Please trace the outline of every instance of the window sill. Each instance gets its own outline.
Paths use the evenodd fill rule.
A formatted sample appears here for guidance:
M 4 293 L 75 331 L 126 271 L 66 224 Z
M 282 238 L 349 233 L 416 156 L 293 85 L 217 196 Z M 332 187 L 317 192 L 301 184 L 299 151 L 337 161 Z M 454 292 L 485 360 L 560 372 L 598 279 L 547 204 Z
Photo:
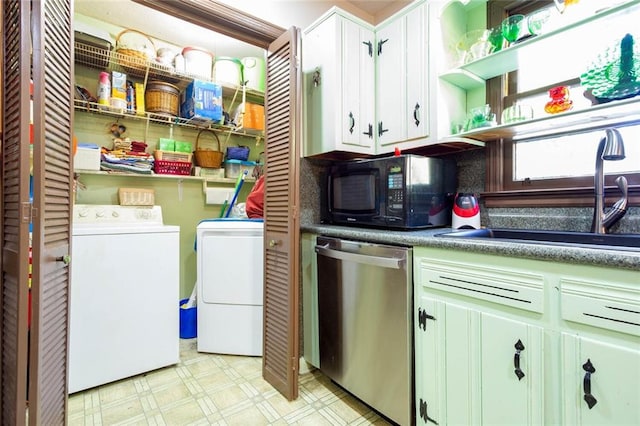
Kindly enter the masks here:
M 541 189 L 486 192 L 481 194 L 485 206 L 490 208 L 493 207 L 581 207 L 594 205 L 594 190 L 592 186 L 585 188 L 557 189 Z M 640 206 L 640 185 L 630 185 L 628 190 L 629 206 Z M 609 206 L 619 198 L 619 193 L 615 187 L 607 187 L 606 190 L 609 195 L 606 198 L 606 205 Z

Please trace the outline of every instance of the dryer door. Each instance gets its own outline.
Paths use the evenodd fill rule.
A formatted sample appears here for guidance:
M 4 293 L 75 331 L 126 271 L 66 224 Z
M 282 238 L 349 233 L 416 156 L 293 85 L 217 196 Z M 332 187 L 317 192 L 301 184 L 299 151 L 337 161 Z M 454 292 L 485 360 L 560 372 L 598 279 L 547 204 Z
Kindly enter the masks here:
M 263 305 L 263 231 L 262 224 L 258 227 L 230 229 L 216 229 L 214 225 L 210 224 L 206 229 L 198 229 L 197 257 L 198 269 L 198 286 L 201 292 L 198 296 L 202 302 L 219 304 Z

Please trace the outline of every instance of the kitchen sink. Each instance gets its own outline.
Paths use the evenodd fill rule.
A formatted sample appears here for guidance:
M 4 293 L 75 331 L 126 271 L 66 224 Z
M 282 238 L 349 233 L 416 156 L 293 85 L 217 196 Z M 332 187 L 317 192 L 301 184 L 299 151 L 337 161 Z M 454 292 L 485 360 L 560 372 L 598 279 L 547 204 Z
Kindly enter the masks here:
M 503 240 L 507 241 L 533 243 L 586 247 L 617 250 L 623 250 L 640 251 L 640 234 L 602 234 L 566 231 L 539 230 L 484 228 L 482 229 L 470 229 L 458 230 L 437 234 L 436 233 L 435 237 Z

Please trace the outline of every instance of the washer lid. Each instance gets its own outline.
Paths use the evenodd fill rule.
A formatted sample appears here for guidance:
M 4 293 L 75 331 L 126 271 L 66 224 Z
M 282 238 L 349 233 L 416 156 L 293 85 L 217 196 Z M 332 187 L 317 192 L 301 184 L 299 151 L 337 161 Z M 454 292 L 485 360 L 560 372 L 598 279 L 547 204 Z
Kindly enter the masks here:
M 198 230 L 215 229 L 262 229 L 264 225 L 264 219 L 251 219 L 229 218 L 217 218 L 215 219 L 205 219 L 200 222 L 197 227 Z
M 144 225 L 142 226 L 134 224 L 107 224 L 86 223 L 74 224 L 72 230 L 72 236 L 108 235 L 137 234 L 180 233 L 180 227 L 171 225 Z

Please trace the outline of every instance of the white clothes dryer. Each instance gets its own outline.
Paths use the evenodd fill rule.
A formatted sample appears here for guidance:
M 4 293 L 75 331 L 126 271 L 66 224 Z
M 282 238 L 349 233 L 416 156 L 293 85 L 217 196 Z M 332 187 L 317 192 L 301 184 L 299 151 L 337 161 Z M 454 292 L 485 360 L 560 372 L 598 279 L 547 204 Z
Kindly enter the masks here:
M 226 218 L 205 220 L 197 226 L 196 240 L 197 262 L 197 351 L 202 352 L 256 356 L 262 356 L 263 328 L 263 219 L 244 219 Z

